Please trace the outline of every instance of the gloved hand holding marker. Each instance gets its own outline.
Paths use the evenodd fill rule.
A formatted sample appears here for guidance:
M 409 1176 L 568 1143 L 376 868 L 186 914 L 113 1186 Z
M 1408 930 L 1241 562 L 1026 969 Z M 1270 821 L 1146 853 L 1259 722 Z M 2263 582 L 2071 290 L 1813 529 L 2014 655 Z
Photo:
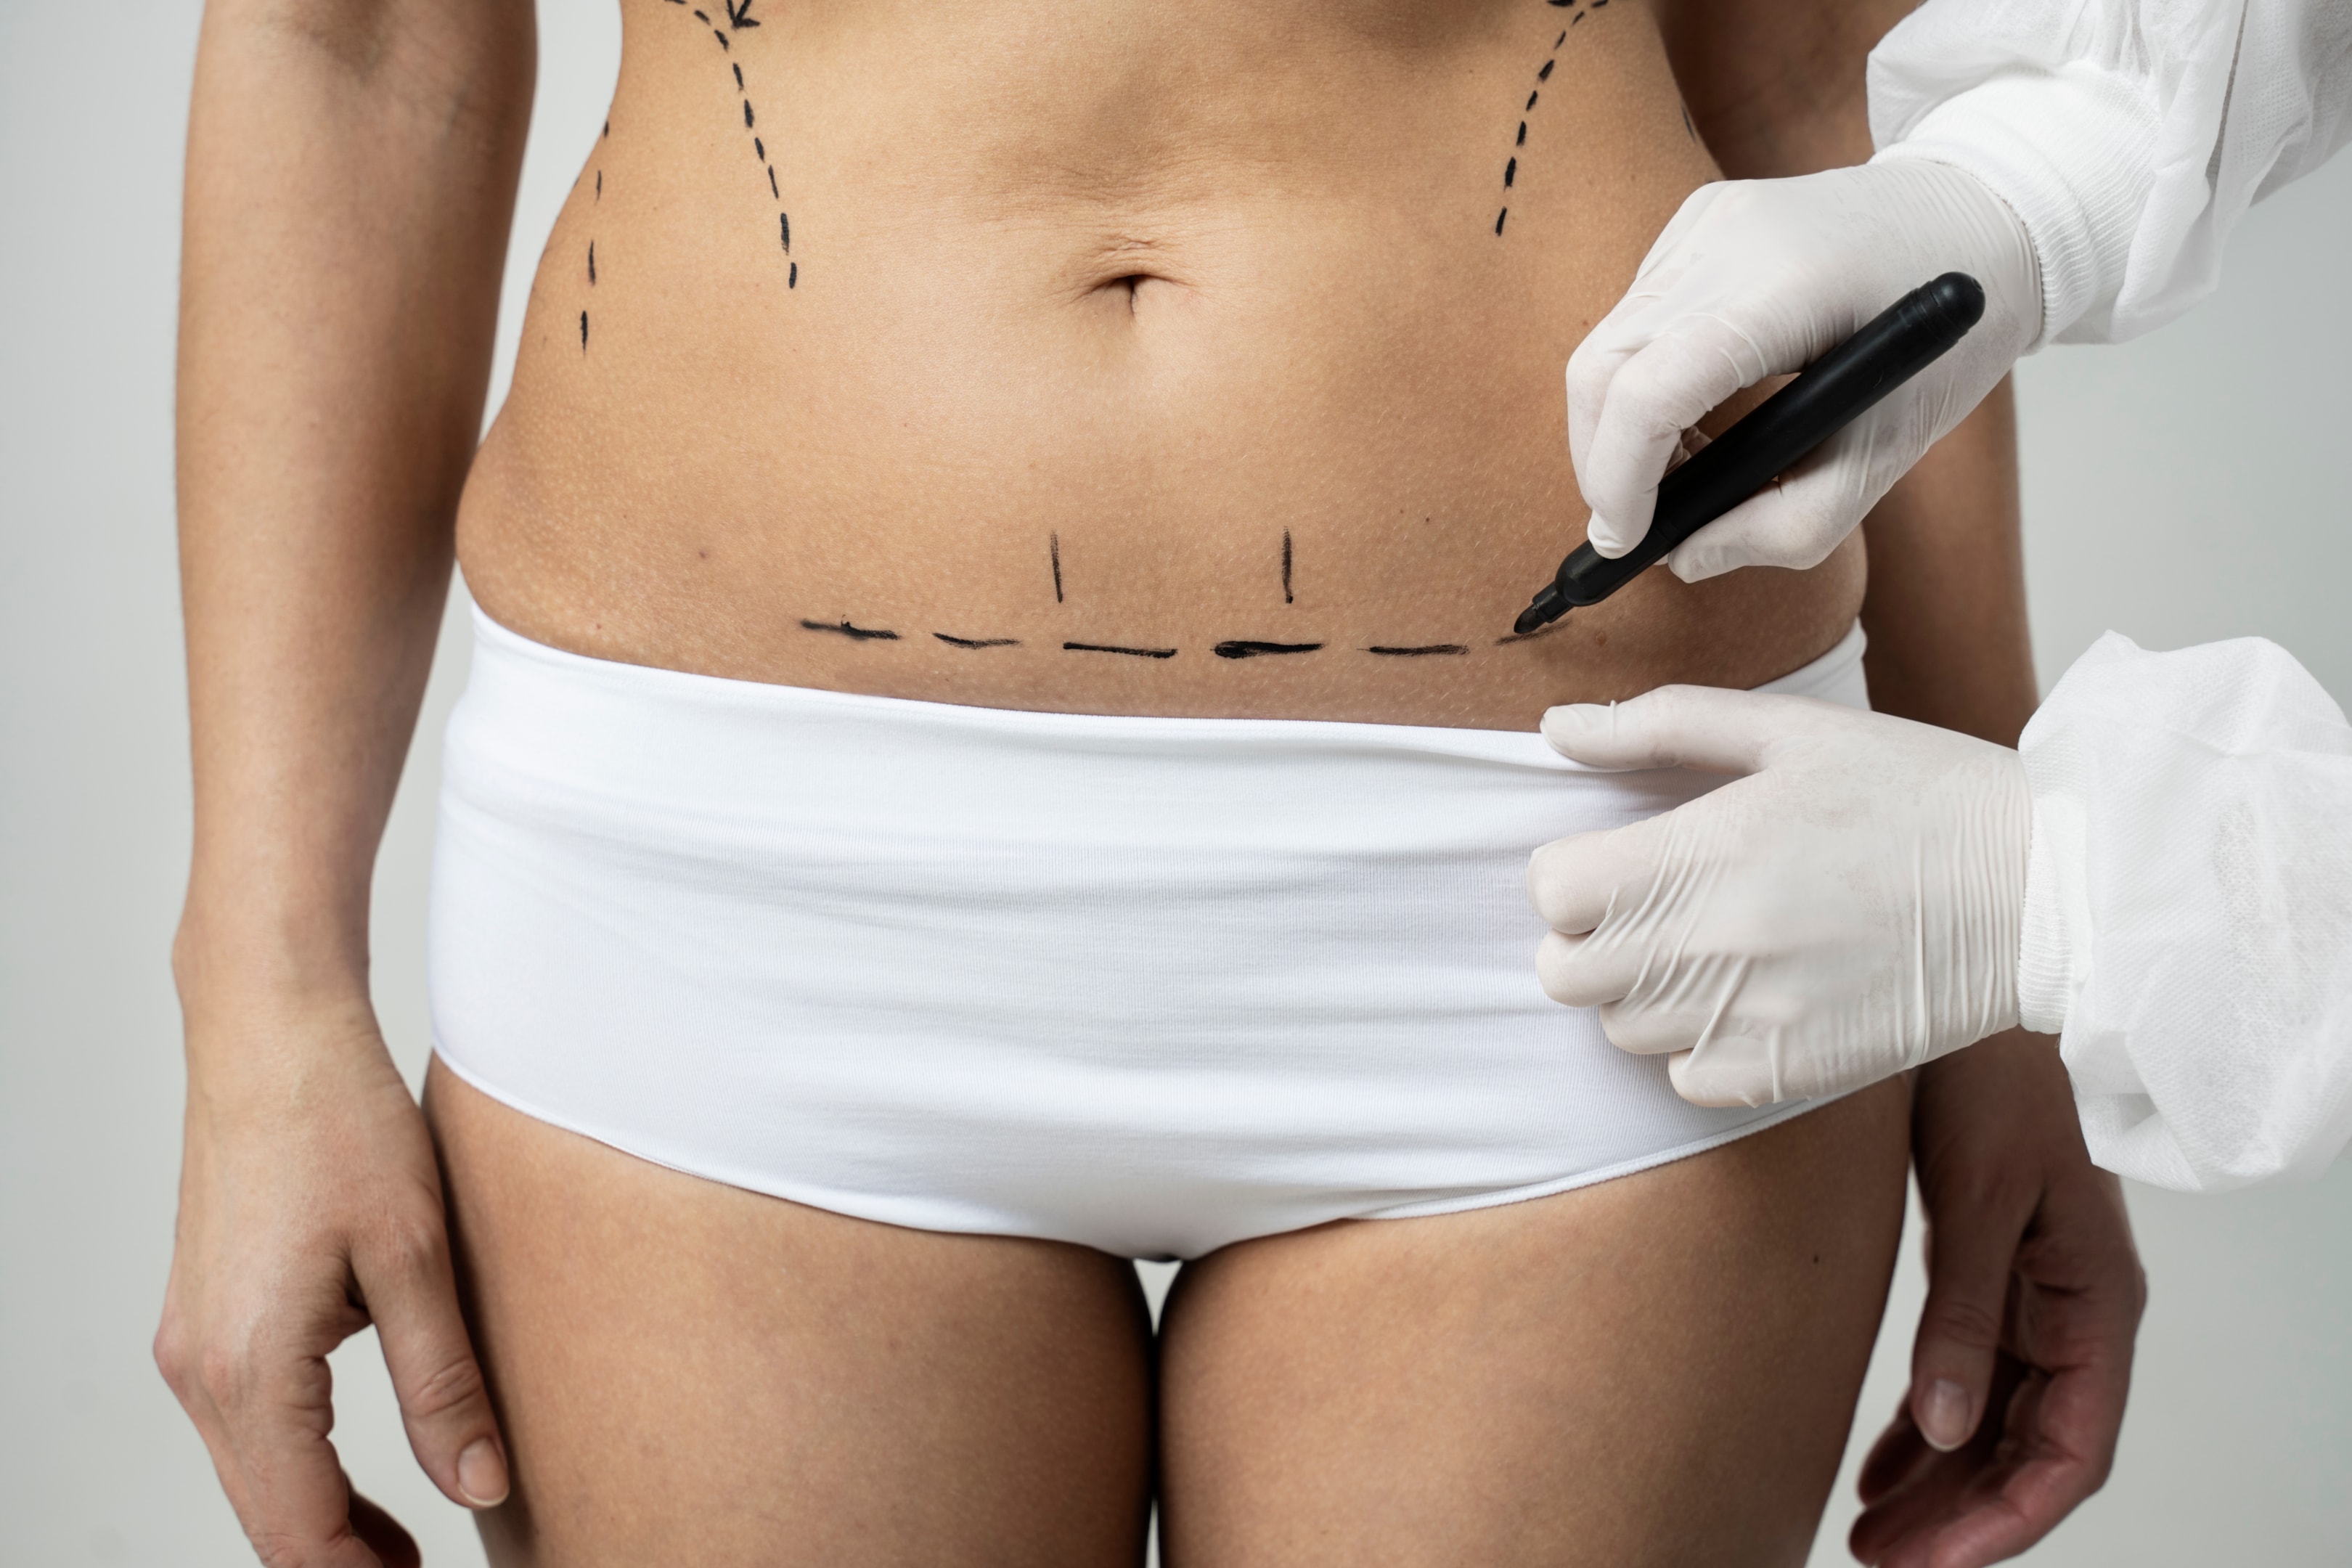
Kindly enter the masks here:
M 1748 385 L 1819 362 L 1923 279 L 1958 270 L 1981 286 L 1982 318 L 1961 342 L 1780 475 L 1780 482 L 1748 495 L 1664 556 L 1675 576 L 1694 582 L 1749 564 L 1802 568 L 1820 563 L 1934 443 L 1968 416 L 2042 331 L 2042 280 L 2032 242 L 2011 209 L 1971 174 L 1937 163 L 1898 159 L 1791 179 L 1710 184 L 1689 197 L 1644 258 L 1632 289 L 1572 353 L 1566 370 L 1570 455 L 1591 516 L 1588 541 L 1601 557 L 1622 557 L 1646 541 L 1670 462 L 1699 419 Z
M 1599 603 L 1783 473 L 1892 395 L 1965 339 L 1982 316 L 1986 295 L 1973 278 L 1949 271 L 1902 296 L 1663 480 L 1654 493 L 1654 511 L 1644 538 L 1629 551 L 1603 555 L 1589 541 L 1570 554 L 1514 624 L 1514 635 L 1526 636 L 1577 607 Z

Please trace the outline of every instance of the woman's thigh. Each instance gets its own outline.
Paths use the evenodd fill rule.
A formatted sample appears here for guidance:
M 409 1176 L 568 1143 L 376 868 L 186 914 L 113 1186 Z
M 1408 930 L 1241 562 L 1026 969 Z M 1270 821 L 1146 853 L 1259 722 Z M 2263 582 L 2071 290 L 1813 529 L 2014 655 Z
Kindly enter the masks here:
M 1234 1246 L 1184 1268 L 1162 1320 L 1162 1530 L 1170 1568 L 1444 1563 L 1669 1565 L 1802 1563 L 1832 1483 L 1885 1300 L 1904 1211 L 1909 1091 L 1899 1081 L 1872 1089 L 1696 1158 L 1550 1198 L 1434 1218 L 1348 1223 Z
M 501 1568 L 691 1563 L 702 1568 L 798 1564 L 1138 1564 L 1149 1504 L 1151 1431 L 1150 1328 L 1128 1263 L 1066 1244 L 920 1232 L 857 1220 L 680 1174 L 520 1115 L 472 1089 L 435 1063 L 426 1101 L 441 1152 L 468 1313 L 515 1467 L 513 1500 L 483 1521 L 491 1560 Z

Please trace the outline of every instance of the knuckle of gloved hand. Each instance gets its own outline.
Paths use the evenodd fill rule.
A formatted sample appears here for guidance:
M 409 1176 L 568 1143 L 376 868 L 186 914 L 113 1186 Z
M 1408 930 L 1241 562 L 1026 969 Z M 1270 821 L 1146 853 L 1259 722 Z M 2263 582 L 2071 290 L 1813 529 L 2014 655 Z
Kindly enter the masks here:
M 1527 875 L 1527 887 L 1531 903 L 1541 919 L 1557 931 L 1570 930 L 1571 897 L 1576 857 L 1568 840 L 1541 847 L 1530 856 Z
M 1581 947 L 1591 940 L 1552 931 L 1546 934 L 1537 950 L 1536 969 L 1539 984 L 1551 1001 L 1572 1006 L 1591 1005 L 1583 994 L 1583 972 L 1579 961 Z
M 1599 1012 L 1602 1031 L 1616 1047 L 1629 1054 L 1647 1056 L 1670 1054 L 1689 1049 L 1696 1043 L 1700 1025 L 1671 1010 L 1631 997 L 1613 999 L 1600 1005 Z

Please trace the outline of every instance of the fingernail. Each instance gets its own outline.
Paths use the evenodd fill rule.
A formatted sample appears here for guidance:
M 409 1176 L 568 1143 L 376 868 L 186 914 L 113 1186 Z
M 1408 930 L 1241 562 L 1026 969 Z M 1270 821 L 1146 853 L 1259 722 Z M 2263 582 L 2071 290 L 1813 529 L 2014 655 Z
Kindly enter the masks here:
M 479 1509 L 499 1506 L 506 1500 L 509 1489 L 506 1467 L 496 1443 L 488 1437 L 477 1439 L 461 1452 L 457 1467 L 459 1490 L 469 1505 Z
M 1916 1414 L 1923 1437 L 1938 1451 L 1949 1452 L 1960 1447 L 1969 1435 L 1970 1398 L 1962 1385 L 1946 1378 L 1932 1383 L 1917 1404 Z

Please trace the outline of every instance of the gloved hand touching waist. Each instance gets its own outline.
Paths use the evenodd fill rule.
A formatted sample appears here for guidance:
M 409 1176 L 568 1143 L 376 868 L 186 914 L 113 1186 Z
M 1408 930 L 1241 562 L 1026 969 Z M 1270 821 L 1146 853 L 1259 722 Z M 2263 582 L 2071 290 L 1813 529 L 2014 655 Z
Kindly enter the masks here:
M 1948 270 L 1973 275 L 1987 293 L 1984 318 L 1955 348 L 1823 445 L 1776 483 L 1708 525 L 1665 557 L 1676 576 L 1692 582 L 1754 563 L 1804 569 L 1821 562 L 1935 441 L 1961 422 L 2042 331 L 2042 280 L 2028 232 L 2009 207 L 1973 175 L 1937 162 L 1904 158 L 1790 179 L 1710 184 L 1690 195 L 1644 258 L 1632 289 L 1573 353 L 1566 371 L 1570 455 L 1591 516 L 1589 540 L 1602 556 L 1622 556 L 1647 534 L 1660 481 L 1676 458 L 1704 438 L 1688 437 L 1702 416 L 1749 384 L 1805 367 L 1911 289 Z
M 1745 775 L 1685 805 L 1631 826 L 1563 838 L 1535 851 L 1528 870 L 1529 894 L 1551 930 L 1538 956 L 1540 980 L 1555 1001 L 1596 1008 L 1610 1039 L 1631 1053 L 1671 1054 L 1670 1079 L 1683 1098 L 1703 1105 L 1755 1105 L 1853 1090 L 2018 1024 L 2017 976 L 2032 812 L 2018 753 L 1953 731 L 1801 697 L 1670 686 L 1622 703 L 1552 708 L 1542 721 L 1546 740 L 1571 760 L 1606 770 L 1683 766 Z

